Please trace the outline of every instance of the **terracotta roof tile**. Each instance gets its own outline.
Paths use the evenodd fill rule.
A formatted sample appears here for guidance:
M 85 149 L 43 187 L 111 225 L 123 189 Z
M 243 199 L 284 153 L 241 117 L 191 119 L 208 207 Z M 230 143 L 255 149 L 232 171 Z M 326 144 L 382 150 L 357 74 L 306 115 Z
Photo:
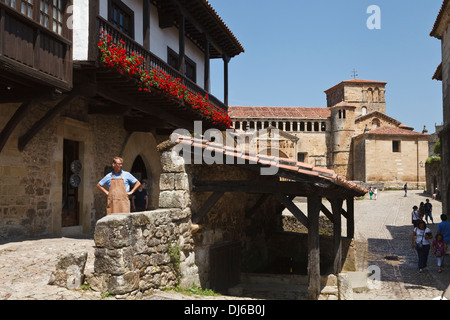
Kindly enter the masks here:
M 424 134 L 414 131 L 410 129 L 406 129 L 398 127 L 392 127 L 384 126 L 382 127 L 376 128 L 369 131 L 367 134 L 384 135 L 398 135 L 419 136 L 426 136 L 426 134 Z
M 331 116 L 331 112 L 329 108 L 321 107 L 285 107 L 263 106 L 256 107 L 246 106 L 230 106 L 228 109 L 228 113 L 231 118 L 265 118 L 269 119 L 294 118 L 316 118 L 325 119 Z
M 266 155 L 252 155 L 246 154 L 235 148 L 231 148 L 226 146 L 220 147 L 215 147 L 218 143 L 208 143 L 201 139 L 184 136 L 177 136 L 175 142 L 186 145 L 198 147 L 207 150 L 214 150 L 226 156 L 230 156 L 236 159 L 251 161 L 255 164 L 264 165 L 277 166 L 280 173 L 287 173 L 291 178 L 295 180 L 295 176 L 302 180 L 310 178 L 313 179 L 322 179 L 329 181 L 346 189 L 353 191 L 356 195 L 361 196 L 368 192 L 366 189 L 346 180 L 339 176 L 332 170 L 311 165 L 306 163 L 298 162 L 292 159 L 282 158 Z M 237 160 L 236 164 L 241 164 L 241 162 Z

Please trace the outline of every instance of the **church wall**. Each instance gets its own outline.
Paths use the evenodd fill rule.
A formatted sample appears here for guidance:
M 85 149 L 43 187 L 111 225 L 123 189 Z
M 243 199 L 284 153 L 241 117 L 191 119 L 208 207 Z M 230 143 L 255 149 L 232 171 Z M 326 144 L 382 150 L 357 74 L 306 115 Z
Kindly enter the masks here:
M 425 167 L 421 167 L 419 163 L 421 161 L 425 162 L 428 154 L 428 141 L 402 137 L 389 136 L 387 137 L 368 137 L 365 142 L 366 172 L 366 181 L 371 182 L 385 182 L 386 187 L 396 187 L 400 186 L 405 182 L 412 182 L 411 186 L 417 185 L 418 181 L 422 188 L 425 184 Z M 400 141 L 400 152 L 392 152 L 392 140 Z
M 353 155 L 353 175 L 352 180 L 361 181 L 366 181 L 366 148 L 365 144 L 366 142 L 361 136 L 354 139 L 352 147 Z
M 355 129 L 356 133 L 363 133 L 367 125 L 368 130 L 370 130 L 381 127 L 397 127 L 397 124 L 382 117 L 373 117 L 361 121 L 357 121 L 355 125 Z M 375 123 L 377 124 L 375 127 Z

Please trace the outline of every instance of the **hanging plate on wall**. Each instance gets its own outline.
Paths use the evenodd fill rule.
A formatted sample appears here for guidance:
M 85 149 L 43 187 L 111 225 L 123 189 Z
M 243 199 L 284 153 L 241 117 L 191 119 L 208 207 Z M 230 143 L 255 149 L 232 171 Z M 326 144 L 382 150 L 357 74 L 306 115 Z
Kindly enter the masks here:
M 72 174 L 69 180 L 70 185 L 75 188 L 79 187 L 79 186 L 81 182 L 81 177 L 77 174 Z
M 81 161 L 77 160 L 75 160 L 70 164 L 70 168 L 72 172 L 72 173 L 77 174 L 81 171 L 82 166 Z

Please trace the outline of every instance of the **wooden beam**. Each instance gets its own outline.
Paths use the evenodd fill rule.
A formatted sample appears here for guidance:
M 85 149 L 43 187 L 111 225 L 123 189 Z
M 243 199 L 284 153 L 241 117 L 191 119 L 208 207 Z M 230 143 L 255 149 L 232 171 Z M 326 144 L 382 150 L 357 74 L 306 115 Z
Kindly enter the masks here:
M 247 211 L 246 210 L 245 217 L 247 219 L 252 217 L 256 212 L 264 203 L 270 196 L 269 194 L 262 194 L 257 201 L 254 206 Z
M 38 121 L 23 135 L 19 138 L 18 145 L 19 151 L 23 151 L 25 147 L 32 138 L 46 125 L 65 107 L 73 101 L 79 95 L 79 91 L 74 89 L 64 98 L 46 113 L 43 118 Z
M 309 228 L 310 224 L 309 218 L 294 204 L 290 198 L 282 194 L 276 193 L 275 195 L 276 199 L 280 201 L 306 228 Z
M 150 10 L 151 5 L 150 0 L 143 0 L 143 47 L 148 51 L 150 51 L 150 23 L 150 17 L 151 13 Z
M 330 201 L 332 207 L 334 224 L 333 227 L 333 244 L 334 262 L 333 264 L 334 274 L 340 273 L 342 268 L 342 252 L 341 229 L 341 215 L 343 200 L 341 199 L 333 199 Z
M 23 119 L 24 119 L 31 107 L 35 104 L 34 100 L 30 99 L 22 104 L 16 111 L 0 133 L 0 152 L 1 152 L 8 139 L 13 131 L 16 127 L 21 121 Z
M 308 235 L 308 295 L 308 299 L 315 300 L 319 297 L 320 293 L 320 260 L 319 237 L 319 216 L 321 205 L 321 197 L 315 195 L 307 197 L 308 217 L 309 222 Z
M 346 199 L 347 211 L 347 217 L 346 215 L 347 221 L 347 237 L 349 238 L 353 238 L 354 236 L 354 198 L 352 197 L 350 197 Z
M 327 209 L 323 203 L 321 205 L 321 210 L 330 221 L 334 223 L 334 220 L 333 215 L 328 209 L 328 207 Z M 331 202 L 333 200 L 328 199 L 331 204 Z
M 198 211 L 193 214 L 192 221 L 193 223 L 197 224 L 201 222 L 203 218 L 212 208 L 222 196 L 223 196 L 224 192 L 214 192 L 206 201 L 203 205 Z
M 255 183 L 255 181 L 242 180 L 216 181 L 210 180 L 208 181 L 194 181 L 193 191 L 200 192 L 222 191 L 223 192 L 237 192 L 260 193 L 280 193 L 290 195 L 305 196 L 313 193 L 308 185 L 298 182 L 270 181 L 266 181 L 262 180 Z

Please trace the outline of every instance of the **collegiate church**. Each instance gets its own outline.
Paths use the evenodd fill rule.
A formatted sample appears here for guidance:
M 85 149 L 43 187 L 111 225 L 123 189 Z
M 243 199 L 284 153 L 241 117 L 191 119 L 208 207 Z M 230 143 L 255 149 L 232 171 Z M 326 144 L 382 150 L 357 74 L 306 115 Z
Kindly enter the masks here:
M 280 129 L 279 153 L 281 157 L 292 158 L 319 167 L 327 167 L 348 180 L 370 183 L 383 183 L 385 187 L 402 187 L 406 181 L 411 187 L 423 187 L 425 183 L 425 162 L 429 154 L 429 136 L 425 130 L 421 133 L 393 118 L 386 114 L 386 82 L 352 79 L 340 83 L 326 90 L 327 107 L 264 107 L 230 106 L 229 112 L 234 128 L 241 133 L 264 129 Z

